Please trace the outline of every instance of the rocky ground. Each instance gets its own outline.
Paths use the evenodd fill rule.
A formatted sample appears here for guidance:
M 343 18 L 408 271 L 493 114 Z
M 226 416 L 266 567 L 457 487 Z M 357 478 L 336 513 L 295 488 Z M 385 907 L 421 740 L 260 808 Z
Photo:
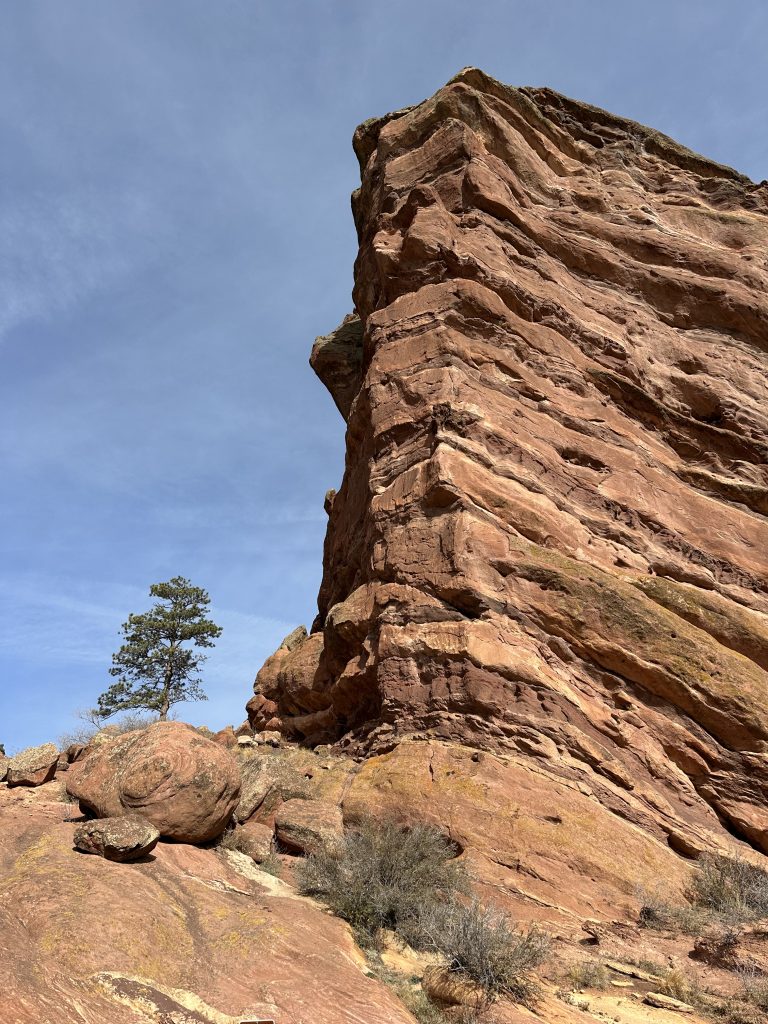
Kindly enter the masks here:
M 641 908 L 666 902 L 683 908 L 696 864 L 717 851 L 757 866 L 768 864 L 768 362 L 768 188 L 690 152 L 659 133 L 543 89 L 513 89 L 467 68 L 428 101 L 361 125 L 354 138 L 362 179 L 352 203 L 360 242 L 352 315 L 315 345 L 311 359 L 348 425 L 344 484 L 326 497 L 329 521 L 317 620 L 289 635 L 257 676 L 246 727 L 209 737 L 174 722 L 60 754 L 48 746 L 0 766 L 0 900 L 3 1009 L 11 1023 L 227 1024 L 260 1016 L 277 1024 L 413 1022 L 414 993 L 438 990 L 431 960 L 386 936 L 379 952 L 364 954 L 346 925 L 297 890 L 295 865 L 363 816 L 432 824 L 451 840 L 479 899 L 552 936 L 552 952 L 538 973 L 541 995 L 530 1008 L 501 999 L 484 1016 L 490 1022 L 614 1020 L 624 1024 L 713 1019 L 742 1024 L 762 1019 L 760 1007 L 732 1001 L 768 972 L 763 921 L 682 926 L 679 919 L 640 927 Z M 462 1019 L 455 1003 L 418 1010 L 424 1023 Z

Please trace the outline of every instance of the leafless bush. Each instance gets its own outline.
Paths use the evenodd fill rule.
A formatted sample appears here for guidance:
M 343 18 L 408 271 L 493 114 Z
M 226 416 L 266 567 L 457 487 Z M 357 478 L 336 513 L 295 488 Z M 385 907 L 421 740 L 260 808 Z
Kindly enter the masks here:
M 543 963 L 549 954 L 550 942 L 549 937 L 535 928 L 522 932 L 517 931 L 506 914 L 481 906 L 477 900 L 467 904 L 455 901 L 436 905 L 421 915 L 422 943 L 443 956 L 450 971 L 461 974 L 482 988 L 490 1000 L 502 994 L 522 1003 L 531 1003 L 537 994 L 537 988 L 531 976 L 532 971 Z
M 764 1012 L 768 1010 L 768 976 L 754 968 L 743 967 L 737 971 L 741 984 L 741 996 L 744 1001 Z
M 81 721 L 82 725 L 69 732 L 58 737 L 57 744 L 60 750 L 66 750 L 69 746 L 76 744 L 85 746 L 89 744 L 97 734 L 109 725 L 113 729 L 115 736 L 145 728 L 157 721 L 159 717 L 154 714 L 128 711 L 114 721 L 109 723 L 98 715 L 96 711 L 87 709 L 76 712 L 75 717 Z
M 696 905 L 709 911 L 726 921 L 740 923 L 768 915 L 768 872 L 738 856 L 731 857 L 720 854 L 705 854 L 700 858 L 698 870 L 694 874 L 691 885 L 691 899 Z
M 448 900 L 465 885 L 463 872 L 454 861 L 456 852 L 452 844 L 435 828 L 423 824 L 408 828 L 390 820 L 379 822 L 366 818 L 349 831 L 341 843 L 311 855 L 296 869 L 301 890 L 323 901 L 340 917 L 349 922 L 367 944 L 374 944 L 380 929 L 393 929 L 412 943 L 417 939 L 421 913 L 434 904 Z

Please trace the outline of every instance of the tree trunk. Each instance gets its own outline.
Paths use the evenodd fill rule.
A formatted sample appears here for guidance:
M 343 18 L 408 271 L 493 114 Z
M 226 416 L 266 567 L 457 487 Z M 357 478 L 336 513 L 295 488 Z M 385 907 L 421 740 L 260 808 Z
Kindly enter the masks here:
M 172 651 L 171 651 L 166 667 L 164 679 L 164 685 L 160 710 L 159 721 L 166 721 L 170 707 L 169 695 L 173 674 L 173 668 Z

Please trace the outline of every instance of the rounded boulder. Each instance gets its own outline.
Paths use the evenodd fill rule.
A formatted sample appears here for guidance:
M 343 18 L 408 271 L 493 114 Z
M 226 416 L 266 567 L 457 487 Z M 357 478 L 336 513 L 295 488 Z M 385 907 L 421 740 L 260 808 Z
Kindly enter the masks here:
M 87 822 L 77 828 L 74 835 L 74 846 L 81 851 L 99 855 L 110 861 L 123 862 L 133 861 L 145 856 L 153 850 L 160 837 L 159 830 L 139 816 L 123 816 L 125 817 L 105 818 Z
M 230 819 L 240 794 L 240 770 L 236 759 L 228 750 L 204 737 L 193 727 L 177 722 L 159 722 L 99 745 L 72 766 L 68 774 L 67 792 L 85 808 L 100 818 L 139 815 L 156 827 L 161 836 L 188 843 L 204 843 L 219 836 Z

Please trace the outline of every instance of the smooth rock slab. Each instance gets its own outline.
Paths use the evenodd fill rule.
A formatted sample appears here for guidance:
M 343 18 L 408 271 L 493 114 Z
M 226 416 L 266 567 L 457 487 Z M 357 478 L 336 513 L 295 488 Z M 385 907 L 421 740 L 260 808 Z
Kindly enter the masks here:
M 52 742 L 25 750 L 9 760 L 6 779 L 9 786 L 25 786 L 34 787 L 39 786 L 51 780 L 55 775 L 59 757 L 59 750 Z
M 159 831 L 147 821 L 138 817 L 115 817 L 86 822 L 77 828 L 74 835 L 74 846 L 83 852 L 97 854 L 108 860 L 119 862 L 126 862 L 140 859 L 152 851 L 160 838 Z
M 343 837 L 343 823 L 341 811 L 337 805 L 324 801 L 292 799 L 280 806 L 275 817 L 275 833 L 279 841 L 291 849 L 306 853 L 312 853 L 325 846 L 331 846 Z

